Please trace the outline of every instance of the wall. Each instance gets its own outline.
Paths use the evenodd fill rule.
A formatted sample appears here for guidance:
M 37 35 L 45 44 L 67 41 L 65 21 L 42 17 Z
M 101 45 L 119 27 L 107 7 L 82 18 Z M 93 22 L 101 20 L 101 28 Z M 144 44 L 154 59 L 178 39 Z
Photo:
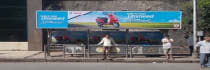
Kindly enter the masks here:
M 28 43 L 28 50 L 31 51 L 41 51 L 42 49 L 43 44 L 42 35 L 42 30 L 36 28 L 36 10 L 42 10 L 42 0 L 27 0 L 27 27 Z
M 182 4 L 191 0 L 59 0 L 55 1 L 49 0 L 45 0 L 43 9 L 52 10 L 60 10 L 77 11 L 119 11 L 123 10 L 134 11 L 181 11 L 181 4 Z M 185 30 L 181 29 L 179 30 L 161 30 L 162 32 L 167 33 L 174 39 L 175 39 L 175 41 L 174 45 L 177 46 L 187 46 L 186 39 L 184 39 L 184 34 Z

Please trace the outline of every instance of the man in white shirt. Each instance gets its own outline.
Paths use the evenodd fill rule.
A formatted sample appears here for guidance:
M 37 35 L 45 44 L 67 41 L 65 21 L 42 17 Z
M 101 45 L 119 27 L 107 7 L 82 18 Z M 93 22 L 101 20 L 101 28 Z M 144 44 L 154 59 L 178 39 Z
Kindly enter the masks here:
M 165 35 L 165 36 L 162 40 L 163 51 L 165 55 L 167 60 L 171 59 L 169 58 L 173 59 L 172 52 L 172 47 L 171 49 L 172 44 L 171 44 L 174 40 L 169 38 L 169 35 Z
M 205 40 L 201 41 L 196 44 L 195 48 L 196 50 L 196 47 L 200 47 L 200 64 L 202 68 L 205 67 L 210 67 L 210 35 L 206 35 L 205 38 Z
M 103 60 L 107 58 L 108 55 L 110 55 L 110 51 L 112 46 L 114 46 L 111 44 L 115 44 L 116 45 L 115 41 L 108 35 L 104 35 L 106 36 L 102 38 L 102 40 L 96 45 L 101 45 L 103 42 L 104 52 L 104 56 Z

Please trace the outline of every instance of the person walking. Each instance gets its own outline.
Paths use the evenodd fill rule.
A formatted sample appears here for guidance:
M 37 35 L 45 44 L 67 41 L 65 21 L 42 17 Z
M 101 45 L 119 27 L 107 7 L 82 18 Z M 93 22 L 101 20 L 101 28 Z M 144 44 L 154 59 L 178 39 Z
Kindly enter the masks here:
M 103 39 L 96 45 L 101 45 L 103 42 L 104 52 L 104 56 L 102 60 L 108 59 L 106 58 L 109 57 L 111 61 L 110 55 L 110 51 L 114 43 L 114 45 L 116 45 L 115 41 L 107 34 L 106 33 L 105 37 L 101 38 Z
M 171 45 L 172 47 L 172 43 L 174 40 L 170 38 L 169 39 L 169 35 L 165 35 L 165 36 L 162 40 L 163 51 L 166 57 L 167 62 L 169 59 L 173 59 L 172 53 L 172 49 Z
M 200 47 L 200 64 L 201 68 L 208 67 L 210 67 L 210 34 L 206 35 L 205 34 L 205 39 L 206 40 L 200 41 L 196 44 L 195 49 L 198 47 Z

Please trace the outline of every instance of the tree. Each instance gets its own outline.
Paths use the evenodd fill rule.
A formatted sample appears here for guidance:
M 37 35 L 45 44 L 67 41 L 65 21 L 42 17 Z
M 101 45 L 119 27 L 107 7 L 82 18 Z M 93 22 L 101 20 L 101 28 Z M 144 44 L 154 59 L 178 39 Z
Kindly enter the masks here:
M 202 30 L 206 32 L 210 31 L 210 0 L 197 0 L 197 23 L 198 21 L 197 26 L 198 30 Z M 188 31 L 191 31 L 192 30 L 192 26 L 191 28 L 193 21 L 192 23 L 193 6 L 192 1 L 190 1 L 186 3 L 183 3 L 181 6 L 183 13 L 182 12 L 183 16 L 182 21 L 184 26 L 182 27 L 184 28 L 188 28 L 187 32 Z
M 197 5 L 198 9 L 197 8 L 198 12 L 198 29 L 200 30 L 204 30 L 202 31 L 208 32 L 210 29 L 210 0 L 198 0 L 198 7 Z
M 193 4 L 192 3 L 194 2 L 190 1 L 186 1 L 188 2 L 184 2 L 180 4 L 180 8 L 182 11 L 182 27 L 185 33 L 186 32 L 191 32 L 193 31 L 192 27 L 193 29 L 193 23 L 192 25 L 193 21 L 192 23 L 193 17 Z

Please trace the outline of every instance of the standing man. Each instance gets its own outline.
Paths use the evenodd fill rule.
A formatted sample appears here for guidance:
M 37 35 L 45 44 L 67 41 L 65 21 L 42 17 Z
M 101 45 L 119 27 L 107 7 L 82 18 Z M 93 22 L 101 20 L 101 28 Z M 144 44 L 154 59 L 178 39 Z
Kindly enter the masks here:
M 116 45 L 115 41 L 107 34 L 106 33 L 105 37 L 101 38 L 103 39 L 96 45 L 101 45 L 103 42 L 104 52 L 104 58 L 101 60 L 103 60 L 107 59 L 107 55 L 109 57 L 108 55 L 110 55 L 110 51 L 113 45 L 111 44 L 115 44 Z
M 196 44 L 195 48 L 196 50 L 196 47 L 200 47 L 200 62 L 201 68 L 208 67 L 210 67 L 210 34 L 206 35 L 205 36 L 205 40 L 201 41 Z
M 171 59 L 173 60 L 172 51 L 172 46 L 171 48 L 172 44 L 171 44 L 174 40 L 170 38 L 169 39 L 169 35 L 165 35 L 165 36 L 162 40 L 163 51 L 166 57 L 167 62 L 170 58 Z
M 193 50 L 193 37 L 191 35 L 187 40 L 188 46 L 190 50 L 190 56 L 192 56 Z

